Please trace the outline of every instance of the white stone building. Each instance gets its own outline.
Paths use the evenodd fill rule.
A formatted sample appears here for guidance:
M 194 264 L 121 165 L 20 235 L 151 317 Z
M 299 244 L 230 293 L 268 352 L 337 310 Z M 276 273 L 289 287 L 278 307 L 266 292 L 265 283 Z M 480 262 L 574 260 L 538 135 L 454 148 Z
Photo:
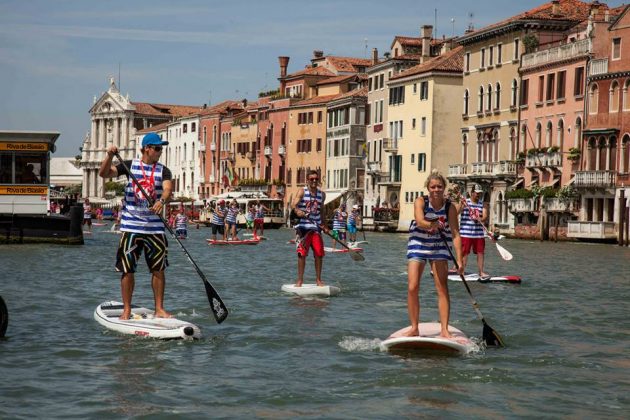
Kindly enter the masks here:
M 94 202 L 105 201 L 104 180 L 97 175 L 103 158 L 108 147 L 113 144 L 118 146 L 122 159 L 131 159 L 135 157 L 139 148 L 136 132 L 167 122 L 171 122 L 181 117 L 199 112 L 202 107 L 135 102 L 131 101 L 128 94 L 124 96 L 118 90 L 114 78 L 110 78 L 109 87 L 99 98 L 95 97 L 93 105 L 89 110 L 91 117 L 91 129 L 83 143 L 81 165 L 83 172 L 82 195 Z

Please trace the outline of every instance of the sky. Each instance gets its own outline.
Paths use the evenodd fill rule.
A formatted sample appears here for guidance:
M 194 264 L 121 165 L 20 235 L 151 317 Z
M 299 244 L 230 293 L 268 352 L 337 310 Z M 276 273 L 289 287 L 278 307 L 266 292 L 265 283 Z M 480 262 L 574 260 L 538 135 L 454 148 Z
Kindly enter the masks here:
M 446 0 L 439 2 L 420 0 L 265 0 L 261 1 L 127 0 L 96 1 L 88 0 L 0 0 L 0 130 L 60 131 L 55 157 L 76 156 L 90 126 L 89 110 L 95 98 L 107 90 L 109 77 L 115 77 L 122 94 L 129 93 L 131 101 L 201 106 L 205 103 L 215 104 L 228 99 L 256 99 L 259 92 L 277 88 L 279 71 L 278 56 L 290 56 L 289 74 L 309 65 L 313 50 L 323 50 L 325 54 L 369 58 L 372 48 L 377 48 L 380 56 L 388 50 L 395 35 L 418 36 L 421 25 L 437 25 L 436 36 L 461 35 L 470 23 L 479 28 L 540 5 L 543 1 L 483 0 Z M 619 6 L 623 1 L 609 1 L 609 7 Z

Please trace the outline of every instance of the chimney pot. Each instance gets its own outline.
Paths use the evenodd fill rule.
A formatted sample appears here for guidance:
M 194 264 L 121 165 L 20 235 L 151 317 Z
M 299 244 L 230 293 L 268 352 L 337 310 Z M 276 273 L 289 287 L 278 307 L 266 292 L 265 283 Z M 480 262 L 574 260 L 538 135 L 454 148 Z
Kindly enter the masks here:
M 314 50 L 313 53 L 313 57 L 315 58 L 319 58 L 323 57 L 324 53 L 323 50 Z
M 285 77 L 287 73 L 287 69 L 290 57 L 286 56 L 279 56 L 278 58 L 280 66 L 280 76 L 281 78 Z
M 552 0 L 552 14 L 553 16 L 557 16 L 560 14 L 559 5 L 559 0 Z
M 372 65 L 374 65 L 378 63 L 378 52 L 377 48 L 373 48 L 372 51 Z

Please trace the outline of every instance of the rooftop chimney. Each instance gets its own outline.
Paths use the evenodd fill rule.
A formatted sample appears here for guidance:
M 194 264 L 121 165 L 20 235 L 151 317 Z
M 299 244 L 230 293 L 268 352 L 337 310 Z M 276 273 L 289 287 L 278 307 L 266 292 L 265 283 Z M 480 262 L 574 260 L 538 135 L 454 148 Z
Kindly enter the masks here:
M 420 32 L 421 36 L 422 44 L 422 57 L 429 57 L 431 54 L 431 46 L 430 48 L 431 43 L 433 27 L 432 25 L 423 25 Z
M 290 58 L 286 56 L 279 56 L 278 58 L 280 66 L 280 78 L 284 78 L 287 74 L 287 69 L 289 61 Z
M 372 51 L 372 65 L 373 65 L 377 64 L 379 60 L 378 59 L 378 52 L 377 48 L 373 48 Z
M 560 15 L 559 2 L 560 4 L 559 0 L 552 0 L 552 16 L 558 16 Z
M 597 19 L 599 13 L 600 7 L 600 3 L 596 0 L 591 4 L 590 13 L 590 14 L 592 17 Z
M 313 53 L 313 57 L 315 58 L 319 58 L 323 57 L 324 53 L 323 50 L 314 50 Z

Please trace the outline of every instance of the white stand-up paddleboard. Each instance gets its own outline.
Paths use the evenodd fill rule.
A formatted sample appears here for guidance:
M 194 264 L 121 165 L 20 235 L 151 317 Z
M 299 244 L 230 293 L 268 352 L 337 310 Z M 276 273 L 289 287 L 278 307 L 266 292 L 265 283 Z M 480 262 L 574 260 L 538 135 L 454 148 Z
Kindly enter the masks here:
M 466 354 L 478 348 L 463 332 L 456 328 L 449 326 L 449 331 L 453 337 L 452 339 L 440 337 L 440 323 L 418 323 L 420 336 L 406 337 L 403 335 L 410 330 L 410 326 L 397 331 L 381 343 L 381 349 L 392 351 L 418 351 L 451 354 Z
M 120 333 L 162 339 L 197 339 L 201 338 L 201 331 L 197 326 L 191 323 L 174 318 L 155 318 L 153 310 L 132 305 L 132 317 L 128 320 L 123 320 L 119 319 L 123 309 L 122 303 L 114 301 L 109 301 L 98 305 L 94 313 L 95 320 L 105 327 L 109 329 Z
M 324 297 L 337 295 L 340 291 L 339 287 L 327 285 L 322 286 L 318 286 L 315 284 L 304 284 L 300 287 L 298 287 L 293 284 L 286 284 L 281 287 L 281 290 L 288 293 L 292 293 L 297 295 L 306 297 L 317 296 Z
M 359 252 L 363 252 L 363 249 L 357 247 L 349 249 L 343 247 L 341 248 L 324 247 L 324 251 L 327 253 L 338 253 Z

